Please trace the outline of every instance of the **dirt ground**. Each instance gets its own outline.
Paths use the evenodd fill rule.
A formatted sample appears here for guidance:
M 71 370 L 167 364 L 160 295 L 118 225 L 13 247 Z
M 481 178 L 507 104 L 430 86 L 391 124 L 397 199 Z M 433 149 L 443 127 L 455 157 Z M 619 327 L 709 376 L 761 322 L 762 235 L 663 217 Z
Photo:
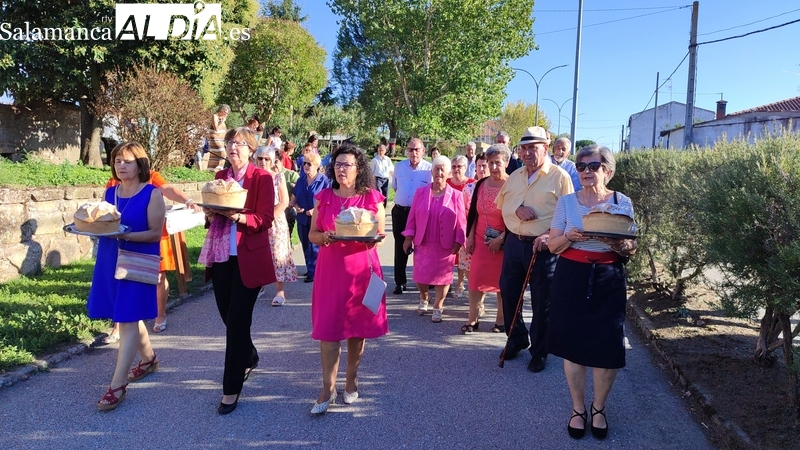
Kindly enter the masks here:
M 637 307 L 632 309 L 634 316 L 637 311 L 650 322 L 654 341 L 651 347 L 658 352 L 663 351 L 674 363 L 673 372 L 689 386 L 685 394 L 696 409 L 703 412 L 700 416 L 703 425 L 711 428 L 716 444 L 723 448 L 748 448 L 781 449 L 800 448 L 800 427 L 793 417 L 789 393 L 788 378 L 781 349 L 776 351 L 777 361 L 772 368 L 757 366 L 751 359 L 758 332 L 758 321 L 727 317 L 716 304 L 716 296 L 705 287 L 695 288 L 689 291 L 688 299 L 681 308 L 667 296 L 653 292 L 648 285 L 631 285 L 629 295 L 629 303 Z

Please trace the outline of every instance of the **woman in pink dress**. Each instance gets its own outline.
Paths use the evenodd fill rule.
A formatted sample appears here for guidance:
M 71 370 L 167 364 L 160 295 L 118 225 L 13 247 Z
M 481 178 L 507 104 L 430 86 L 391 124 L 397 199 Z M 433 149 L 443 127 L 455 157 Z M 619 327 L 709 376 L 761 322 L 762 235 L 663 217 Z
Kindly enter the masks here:
M 364 349 L 366 338 L 376 338 L 389 333 L 384 296 L 376 315 L 362 303 L 372 272 L 383 278 L 381 267 L 376 247 L 383 242 L 363 242 L 341 241 L 335 239 L 335 219 L 340 212 L 353 206 L 371 211 L 378 220 L 378 234 L 385 234 L 385 211 L 383 205 L 384 196 L 374 189 L 374 178 L 369 166 L 369 162 L 364 152 L 351 144 L 343 144 L 332 155 L 333 164 L 328 168 L 328 175 L 332 182 L 332 188 L 326 188 L 316 195 L 309 236 L 311 242 L 320 246 L 312 294 L 312 339 L 319 340 L 323 373 L 323 387 L 316 402 L 311 410 L 311 414 L 323 414 L 338 396 L 335 385 L 339 363 L 342 340 L 347 340 L 346 382 L 343 397 L 344 404 L 349 404 L 358 399 L 357 372 Z
M 432 160 L 432 183 L 416 190 L 405 229 L 402 234 L 406 237 L 402 247 L 407 253 L 413 248 L 415 255 L 414 260 L 413 279 L 417 284 L 420 292 L 419 315 L 423 315 L 427 312 L 429 303 L 428 294 L 429 285 L 434 285 L 435 297 L 431 322 L 438 323 L 442 321 L 443 305 L 444 299 L 453 280 L 453 269 L 455 258 L 465 241 L 466 223 L 465 207 L 462 194 L 447 184 L 447 180 L 450 176 L 451 164 L 447 157 L 439 156 Z
M 505 236 L 505 228 L 501 211 L 495 206 L 495 199 L 508 178 L 505 170 L 510 157 L 510 151 L 505 144 L 494 144 L 486 152 L 490 176 L 477 182 L 471 200 L 467 222 L 467 230 L 466 249 L 472 256 L 469 280 L 469 317 L 467 323 L 460 328 L 463 333 L 469 333 L 478 330 L 479 324 L 480 307 L 483 303 L 486 291 L 497 293 L 498 304 L 496 320 L 492 332 L 504 332 L 504 325 L 502 303 L 499 286 L 500 273 L 502 266 L 503 255 L 502 246 Z M 490 239 L 485 239 L 487 227 L 498 231 L 499 235 Z

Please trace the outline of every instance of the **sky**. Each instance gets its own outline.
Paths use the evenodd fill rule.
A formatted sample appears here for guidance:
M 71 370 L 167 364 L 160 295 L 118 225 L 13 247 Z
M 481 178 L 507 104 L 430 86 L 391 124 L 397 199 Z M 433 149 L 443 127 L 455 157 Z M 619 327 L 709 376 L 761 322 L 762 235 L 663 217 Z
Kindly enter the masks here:
M 672 101 L 686 102 L 688 62 L 687 56 L 691 23 L 691 0 L 585 0 L 583 7 L 583 26 L 580 66 L 576 139 L 590 139 L 615 150 L 619 149 L 622 125 L 627 125 L 630 116 L 653 107 L 656 76 L 660 72 L 659 105 Z M 715 111 L 720 96 L 727 101 L 728 113 L 800 96 L 800 21 L 783 27 L 724 42 L 704 44 L 698 47 L 697 68 L 696 107 Z M 537 0 L 533 9 L 535 41 L 539 49 L 510 63 L 511 67 L 527 70 L 539 80 L 539 95 L 541 107 L 551 120 L 551 131 L 558 132 L 561 114 L 560 132 L 570 132 L 577 38 L 578 0 Z M 800 0 L 704 0 L 699 3 L 698 43 L 741 35 L 800 19 Z M 327 69 L 333 67 L 332 56 L 336 46 L 337 18 L 323 0 L 295 0 L 309 17 L 306 26 L 315 38 L 328 52 Z M 531 76 L 517 71 L 515 78 L 508 84 L 506 101 L 525 101 L 532 104 L 536 101 L 536 88 Z M 556 69 L 541 78 L 549 69 L 564 64 L 569 66 Z

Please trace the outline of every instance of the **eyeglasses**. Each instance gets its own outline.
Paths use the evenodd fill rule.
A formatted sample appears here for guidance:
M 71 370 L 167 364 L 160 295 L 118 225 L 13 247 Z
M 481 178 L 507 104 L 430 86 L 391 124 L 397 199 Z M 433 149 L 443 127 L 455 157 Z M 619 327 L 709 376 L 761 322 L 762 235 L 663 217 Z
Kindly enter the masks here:
M 272 159 L 268 157 L 256 157 L 257 161 L 272 161 Z
M 349 169 L 357 166 L 357 164 L 349 163 L 335 163 L 333 167 L 337 170 L 345 170 L 345 171 L 349 170 Z
M 424 147 L 408 147 L 407 150 L 409 152 L 420 152 L 424 151 Z
M 305 167 L 311 167 L 314 165 L 310 162 L 304 162 L 303 165 Z
M 596 172 L 602 167 L 602 163 L 597 161 L 588 163 L 581 162 L 575 163 L 576 170 L 579 172 L 584 172 L 588 168 L 592 172 Z
M 227 141 L 225 142 L 226 146 L 232 144 L 239 147 L 247 146 L 247 142 L 243 141 Z

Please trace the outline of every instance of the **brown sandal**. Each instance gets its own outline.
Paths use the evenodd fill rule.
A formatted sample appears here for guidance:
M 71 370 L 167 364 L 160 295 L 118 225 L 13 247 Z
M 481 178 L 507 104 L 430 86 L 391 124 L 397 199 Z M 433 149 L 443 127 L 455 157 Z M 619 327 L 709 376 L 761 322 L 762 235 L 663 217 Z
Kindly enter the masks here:
M 126 389 L 128 384 L 127 383 L 115 389 L 109 388 L 107 392 L 102 396 L 100 400 L 97 404 L 98 409 L 101 411 L 109 411 L 115 409 L 122 401 L 126 395 Z M 115 394 L 118 391 L 122 391 L 118 398 Z
M 142 379 L 151 373 L 157 371 L 159 366 L 159 362 L 154 353 L 154 357 L 150 361 L 146 362 L 142 361 L 135 367 L 131 369 L 128 375 L 128 381 L 132 382 L 137 381 Z

